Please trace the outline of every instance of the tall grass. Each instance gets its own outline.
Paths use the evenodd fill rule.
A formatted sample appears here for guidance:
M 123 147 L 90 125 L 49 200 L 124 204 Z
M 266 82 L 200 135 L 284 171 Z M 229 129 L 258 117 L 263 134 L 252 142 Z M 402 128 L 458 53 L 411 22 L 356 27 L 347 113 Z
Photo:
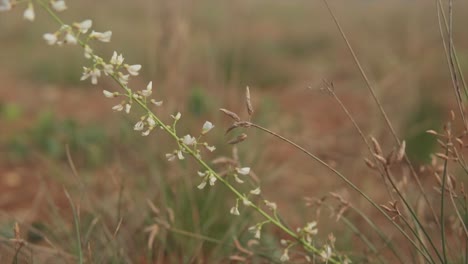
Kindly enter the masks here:
M 464 137 L 468 133 L 464 109 L 467 91 L 453 38 L 453 2 L 449 1 L 447 14 L 440 0 L 436 5 L 442 39 L 459 113 L 451 112 L 445 127 L 426 131 L 438 141 L 441 150 L 433 155 L 431 164 L 417 168 L 407 154 L 407 142 L 402 140 L 352 44 L 336 13 L 327 0 L 323 1 L 344 42 L 384 125 L 386 133 L 394 139 L 392 144 L 381 144 L 380 139 L 368 135 L 339 95 L 339 87 L 332 82 L 324 81 L 320 88 L 335 101 L 359 136 L 368 152 L 360 158 L 377 180 L 374 187 L 380 190 L 380 197 L 374 197 L 377 192 L 361 187 L 362 183 L 348 176 L 351 172 L 338 168 L 310 150 L 306 143 L 300 144 L 256 122 L 257 109 L 247 86 L 244 100 L 246 116 L 224 108 L 219 109 L 230 123 L 223 134 L 229 137 L 227 144 L 233 146 L 232 155 L 213 156 L 214 146 L 209 142 L 210 136 L 218 127 L 207 121 L 194 132 L 187 133 L 181 123 L 187 117 L 179 112 L 169 115 L 167 110 L 159 110 L 163 102 L 153 99 L 152 81 L 138 89 L 141 84 L 128 83 L 130 77 L 140 75 L 141 64 L 128 64 L 121 54 L 114 52 L 109 60 L 94 49 L 94 41 L 110 42 L 112 32 L 90 32 L 92 27 L 90 20 L 68 24 L 58 15 L 66 2 L 36 0 L 23 3 L 11 2 L 25 8 L 23 16 L 27 20 L 35 21 L 35 10 L 41 8 L 57 23 L 59 30 L 44 35 L 45 40 L 52 46 L 62 45 L 79 46 L 84 50 L 87 63 L 81 79 L 97 84 L 103 75 L 107 75 L 116 87 L 103 89 L 104 97 L 116 101 L 112 109 L 116 112 L 127 113 L 135 131 L 146 138 L 163 133 L 174 147 L 165 154 L 147 152 L 144 141 L 133 148 L 138 159 L 131 161 L 124 159 L 117 169 L 133 178 L 146 177 L 127 167 L 126 162 L 136 162 L 149 165 L 147 180 L 141 185 L 152 183 L 155 189 L 142 188 L 144 193 L 139 193 L 139 186 L 129 186 L 125 179 L 116 179 L 113 171 L 108 173 L 112 178 L 101 186 L 116 195 L 104 202 L 80 176 L 68 150 L 67 159 L 74 176 L 76 196 L 64 191 L 72 211 L 64 218 L 51 194 L 43 196 L 49 201 L 53 213 L 50 228 L 58 227 L 56 232 L 43 232 L 25 224 L 25 229 L 47 242 L 47 249 L 53 249 L 55 258 L 78 263 L 99 263 L 103 262 L 130 263 L 139 261 L 161 263 L 262 262 L 387 263 L 466 263 L 468 259 L 466 216 L 468 215 L 463 184 L 468 171 L 464 157 Z M 277 142 L 271 144 L 285 144 L 318 164 L 341 181 L 350 194 L 333 192 L 320 199 L 309 199 L 306 205 L 317 207 L 315 217 L 300 224 L 291 224 L 280 197 L 262 193 L 260 177 L 245 163 L 237 148 L 257 136 L 255 130 L 271 135 Z M 336 221 L 341 221 L 349 231 L 334 232 L 323 239 L 320 213 L 322 208 L 329 210 Z M 27 245 L 16 224 L 14 237 L 10 242 L 16 245 L 12 263 L 17 263 L 19 254 L 34 247 Z M 339 247 L 345 232 L 354 233 L 363 243 Z M 359 195 L 371 208 L 362 211 L 349 195 Z M 424 175 L 434 178 L 435 185 L 422 180 Z M 196 109 L 201 110 L 199 98 L 189 108 Z M 2 6 L 7 7 L 11 1 L 3 1 Z M 32 252 L 31 260 L 40 258 Z M 171 175 L 180 183 L 171 182 Z M 168 160 L 178 165 L 167 165 Z

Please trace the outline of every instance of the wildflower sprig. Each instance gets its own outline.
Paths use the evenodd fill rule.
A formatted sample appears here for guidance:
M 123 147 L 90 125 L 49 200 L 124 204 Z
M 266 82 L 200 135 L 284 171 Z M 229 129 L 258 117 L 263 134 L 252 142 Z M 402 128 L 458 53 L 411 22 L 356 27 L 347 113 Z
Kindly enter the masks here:
M 137 76 L 142 66 L 138 64 L 126 64 L 123 55 L 115 52 L 108 61 L 96 54 L 89 44 L 92 40 L 104 42 L 110 42 L 112 35 L 112 31 L 99 32 L 92 30 L 92 20 L 86 20 L 69 25 L 63 22 L 56 13 L 67 9 L 65 2 L 61 0 L 44 1 L 40 0 L 30 0 L 23 16 L 28 20 L 33 21 L 35 17 L 33 1 L 41 7 L 59 24 L 60 29 L 53 33 L 47 33 L 42 36 L 49 45 L 59 45 L 68 44 L 81 46 L 84 50 L 84 57 L 92 62 L 90 66 L 83 68 L 82 80 L 90 79 L 92 84 L 96 85 L 103 73 L 115 81 L 121 88 L 122 92 L 104 90 L 103 94 L 107 99 L 122 98 L 118 104 L 112 107 L 114 111 L 130 113 L 133 105 L 137 105 L 143 112 L 139 120 L 134 126 L 134 130 L 141 131 L 142 136 L 147 136 L 156 128 L 160 128 L 176 141 L 178 148 L 173 153 L 165 154 L 169 160 L 184 159 L 184 154 L 190 156 L 203 168 L 197 173 L 203 179 L 198 188 L 203 189 L 207 184 L 212 185 L 219 182 L 229 189 L 236 197 L 236 206 L 231 209 L 231 213 L 236 215 L 240 214 L 238 207 L 240 201 L 245 207 L 250 207 L 264 217 L 265 221 L 258 224 L 253 229 L 255 237 L 259 238 L 262 226 L 268 223 L 277 227 L 290 236 L 296 242 L 289 244 L 280 260 L 290 259 L 287 251 L 292 244 L 300 244 L 308 251 L 316 255 L 320 256 L 323 251 L 311 244 L 308 236 L 303 234 L 305 229 L 295 232 L 281 222 L 277 214 L 277 204 L 264 200 L 265 206 L 274 213 L 269 213 L 250 199 L 249 195 L 260 195 L 260 189 L 256 188 L 247 195 L 243 194 L 230 183 L 228 179 L 223 177 L 207 164 L 202 157 L 199 147 L 203 147 L 210 151 L 216 150 L 206 142 L 202 142 L 202 137 L 215 127 L 210 121 L 205 122 L 198 137 L 194 137 L 188 134 L 182 137 L 177 134 L 176 126 L 181 117 L 181 113 L 171 116 L 174 120 L 172 125 L 165 124 L 150 107 L 155 106 L 161 106 L 163 102 L 150 99 L 152 92 L 152 82 L 149 82 L 145 89 L 135 91 L 129 87 L 130 76 Z M 251 172 L 249 167 L 234 168 L 234 177 L 237 182 L 242 182 L 238 175 L 247 175 Z M 0 11 L 8 10 L 19 1 L 0 0 Z M 328 263 L 339 263 L 339 259 L 329 258 Z M 254 112 L 249 100 L 248 105 L 249 115 Z M 236 142 L 242 141 L 241 136 Z

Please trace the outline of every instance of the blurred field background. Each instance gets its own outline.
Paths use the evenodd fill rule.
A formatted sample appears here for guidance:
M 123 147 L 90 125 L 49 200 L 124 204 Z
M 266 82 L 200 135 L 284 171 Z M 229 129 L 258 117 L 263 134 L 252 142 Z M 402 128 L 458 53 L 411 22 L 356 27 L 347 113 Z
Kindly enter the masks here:
M 139 114 L 124 115 L 110 110 L 115 102 L 102 97 L 102 89 L 116 90 L 112 80 L 101 78 L 98 87 L 80 81 L 82 66 L 87 66 L 82 51 L 75 47 L 49 47 L 42 39 L 42 33 L 55 31 L 58 27 L 39 9 L 37 20 L 32 24 L 22 20 L 22 7 L 0 15 L 0 232 L 3 239 L 13 236 L 13 222 L 20 221 L 24 235 L 36 248 L 37 263 L 45 263 L 52 258 L 59 263 L 71 263 L 76 249 L 72 210 L 63 190 L 68 191 L 79 209 L 83 244 L 94 263 L 211 263 L 226 262 L 236 249 L 231 246 L 233 235 L 246 242 L 250 236 L 245 228 L 255 223 L 256 216 L 249 213 L 235 220 L 228 213 L 234 201 L 222 186 L 202 191 L 197 190 L 196 165 L 189 161 L 179 165 L 166 162 L 164 154 L 173 150 L 165 135 L 155 133 L 145 139 L 132 130 Z M 159 112 L 163 119 L 178 111 L 182 112 L 181 134 L 198 131 L 205 120 L 211 120 L 218 130 L 208 137 L 219 149 L 208 158 L 231 155 L 224 132 L 230 122 L 217 111 L 222 107 L 246 115 L 244 104 L 244 88 L 250 86 L 256 111 L 254 118 L 256 122 L 294 140 L 332 164 L 378 201 L 386 202 L 384 189 L 374 172 L 367 169 L 363 161 L 368 154 L 351 123 L 333 99 L 320 91 L 323 79 L 333 81 L 336 91 L 366 133 L 379 139 L 386 151 L 394 147 L 393 142 L 330 15 L 321 1 L 213 0 L 138 0 L 132 1 L 110 0 L 94 1 L 68 1 L 69 10 L 61 14 L 65 21 L 80 21 L 89 17 L 98 31 L 113 30 L 113 41 L 109 44 L 96 44 L 100 54 L 109 59 L 114 50 L 123 53 L 128 64 L 143 64 L 143 71 L 130 85 L 143 88 L 150 79 L 154 82 L 155 97 L 165 101 Z M 456 105 L 438 25 L 436 7 L 433 1 L 336 1 L 331 3 L 400 137 L 407 141 L 407 151 L 415 164 L 421 165 L 429 161 L 429 154 L 437 148 L 434 139 L 424 133 L 427 129 L 440 129 Z M 265 196 L 276 202 L 288 223 L 297 226 L 316 218 L 316 210 L 305 205 L 304 197 L 319 198 L 331 191 L 339 193 L 365 211 L 369 206 L 332 174 L 298 152 L 268 136 L 252 130 L 247 141 L 239 144 L 239 156 L 243 165 L 250 166 L 260 179 Z M 217 239 L 217 243 L 161 229 L 152 251 L 147 248 L 148 233 L 144 229 L 152 223 L 152 212 L 146 200 L 152 201 L 166 218 L 174 212 L 174 228 Z M 325 238 L 331 231 L 337 237 L 337 246 L 349 254 L 359 256 L 356 236 L 339 222 L 330 221 L 329 212 L 319 215 L 319 234 Z M 462 69 L 468 69 L 467 1 L 455 1 L 454 24 L 454 39 Z M 265 251 L 279 247 L 278 238 L 266 236 L 262 240 Z M 9 260 L 13 247 L 4 241 L 0 258 Z M 27 251 L 24 258 L 26 264 L 31 254 Z M 69 166 L 72 159 L 77 173 Z

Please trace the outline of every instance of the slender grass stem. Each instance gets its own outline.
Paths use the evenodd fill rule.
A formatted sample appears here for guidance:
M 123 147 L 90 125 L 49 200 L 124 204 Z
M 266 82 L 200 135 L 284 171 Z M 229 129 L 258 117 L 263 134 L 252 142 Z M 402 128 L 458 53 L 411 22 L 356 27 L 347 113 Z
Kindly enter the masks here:
M 352 56 L 355 63 L 358 68 L 360 73 L 366 84 L 366 86 L 378 108 L 388 127 L 397 144 L 400 146 L 401 142 L 398 136 L 379 99 L 376 94 L 372 85 L 359 60 L 346 35 L 333 11 L 330 6 L 327 0 L 323 0 L 339 31 L 349 51 Z M 404 158 L 406 163 L 408 164 L 411 171 L 411 174 L 419 189 L 427 205 L 430 209 L 435 222 L 439 224 L 439 221 L 434 209 L 427 196 L 415 170 L 410 161 L 407 155 L 405 153 Z
M 415 248 L 427 261 L 431 263 L 435 263 L 431 256 L 424 253 L 402 228 L 392 220 L 390 216 L 367 195 L 341 173 L 329 165 L 318 157 L 296 143 L 268 129 L 254 123 L 246 122 L 249 126 L 256 128 L 269 134 L 291 145 L 313 159 L 323 166 L 330 170 L 342 180 L 349 186 L 357 192 L 371 204 L 375 208 L 387 218 L 401 233 Z

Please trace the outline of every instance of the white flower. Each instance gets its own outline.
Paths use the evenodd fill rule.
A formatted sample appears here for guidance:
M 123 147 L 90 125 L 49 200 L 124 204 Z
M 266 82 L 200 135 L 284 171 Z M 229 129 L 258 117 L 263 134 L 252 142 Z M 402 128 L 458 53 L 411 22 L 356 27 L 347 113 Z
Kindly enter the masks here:
M 214 185 L 217 180 L 217 178 L 212 174 L 210 174 L 209 179 L 210 186 L 214 186 Z
M 150 127 L 154 127 L 156 124 L 155 120 L 152 118 L 154 117 L 148 116 L 147 120 L 148 124 Z
M 124 59 L 123 54 L 118 55 L 116 51 L 114 51 L 110 61 L 110 63 L 116 65 L 116 66 L 120 66 L 123 63 Z
M 83 80 L 81 81 L 88 79 L 90 76 L 92 84 L 96 85 L 97 84 L 97 80 L 101 75 L 101 74 L 100 70 L 96 68 L 92 69 L 86 68 L 88 67 L 83 67 L 84 71 L 82 76 L 80 80 Z
M 243 198 L 242 201 L 245 206 L 251 206 L 252 204 L 253 203 L 246 198 Z
M 177 121 L 180 120 L 181 116 L 181 114 L 179 111 L 175 116 L 171 115 L 171 117 Z
M 90 73 L 91 79 L 91 83 L 94 85 L 96 85 L 98 81 L 98 79 L 101 75 L 101 73 L 99 69 L 95 68 L 93 70 L 92 69 Z
M 1 0 L 0 3 L 0 12 L 3 11 L 7 11 L 11 10 L 12 6 L 10 0 Z
M 108 98 L 112 98 L 116 97 L 116 94 L 107 90 L 103 90 L 103 92 L 104 96 Z
M 177 156 L 179 160 L 184 160 L 184 157 L 182 151 L 178 150 L 180 151 L 177 151 Z
M 56 34 L 48 33 L 47 33 L 43 35 L 43 39 L 46 40 L 46 41 L 48 45 L 52 45 L 56 44 L 58 39 Z
M 131 104 L 126 104 L 125 107 L 125 111 L 128 115 L 130 112 L 131 108 Z
M 261 192 L 261 191 L 260 187 L 259 187 L 255 189 L 250 191 L 251 194 L 255 195 L 259 195 Z
M 254 236 L 256 239 L 260 239 L 261 237 L 261 228 L 262 226 L 258 224 L 257 225 L 249 227 L 248 230 L 249 231 L 252 233 L 254 233 Z
M 241 184 L 245 182 L 239 178 L 237 174 L 234 174 L 234 177 L 235 181 Z
M 65 37 L 65 43 L 73 45 L 76 45 L 77 44 L 77 40 L 73 34 L 72 34 L 69 32 L 68 32 Z
M 330 246 L 328 245 L 326 245 L 324 249 L 320 252 L 320 256 L 321 256 L 323 261 L 326 262 L 331 258 L 332 254 L 332 250 Z
M 78 23 L 74 23 L 73 26 L 77 28 L 80 32 L 80 33 L 84 34 L 88 32 L 88 31 L 92 26 L 93 23 L 92 20 L 88 19 Z
M 280 256 L 280 261 L 283 262 L 289 261 L 290 257 L 289 259 L 288 250 L 289 249 L 285 249 L 281 257 Z
M 105 64 L 104 62 L 103 66 L 103 70 L 106 76 L 111 75 L 114 73 L 113 66 L 112 64 Z
M 119 104 L 114 106 L 113 105 L 112 110 L 117 111 L 122 111 L 124 108 L 122 104 Z
M 157 101 L 154 99 L 149 100 L 151 101 L 151 103 L 157 106 L 161 106 L 163 103 L 163 101 Z
M 88 59 L 91 59 L 92 57 L 93 51 L 89 45 L 85 45 L 84 50 L 84 57 Z
M 318 233 L 318 229 L 315 227 L 317 227 L 317 223 L 318 222 L 314 221 L 312 222 L 306 223 L 308 224 L 304 227 L 303 231 L 311 235 L 316 235 Z
M 175 153 L 169 153 L 165 154 L 166 158 L 168 161 L 172 161 L 175 160 L 176 156 L 176 155 L 173 154 Z
M 144 122 L 140 120 L 140 121 L 135 124 L 134 129 L 134 130 L 139 131 L 143 130 L 144 128 Z
M 196 138 L 189 135 L 185 135 L 182 140 L 182 142 L 186 145 L 190 145 L 188 146 L 196 144 Z
M 88 36 L 92 39 L 96 39 L 102 42 L 110 42 L 112 34 L 112 31 L 100 32 L 92 31 L 90 35 Z
M 250 168 L 248 167 L 244 167 L 242 168 L 236 168 L 237 173 L 241 174 L 242 175 L 248 175 L 250 172 Z
M 199 177 L 203 177 L 207 175 L 207 172 L 203 172 L 197 171 L 197 173 Z
M 146 131 L 142 132 L 142 136 L 148 136 L 150 134 L 151 130 L 151 128 L 147 129 Z
M 207 185 L 207 184 L 206 180 L 203 181 L 196 187 L 201 190 L 202 189 Z
M 27 20 L 33 22 L 35 18 L 35 14 L 33 5 L 30 1 L 26 10 L 25 10 L 23 14 L 23 18 Z
M 51 4 L 52 7 L 55 11 L 60 12 L 66 10 L 67 8 L 65 1 L 61 0 L 55 0 L 57 1 L 52 1 Z
M 132 65 L 127 65 L 126 63 L 125 67 L 130 75 L 135 76 L 139 75 L 139 72 L 142 67 L 142 66 L 138 64 Z
M 206 121 L 203 126 L 202 129 L 202 134 L 205 134 L 209 132 L 214 126 L 211 122 L 207 121 Z
M 236 207 L 232 207 L 230 210 L 230 213 L 233 215 L 240 215 L 240 213 L 237 206 L 234 206 Z
M 141 94 L 145 97 L 147 97 L 151 95 L 152 91 L 152 81 L 150 81 L 147 86 L 146 89 L 141 91 Z
M 207 150 L 211 152 L 212 152 L 217 149 L 216 148 L 215 146 L 209 146 L 206 142 L 204 145 Z
M 118 76 L 119 82 L 125 85 L 127 85 L 129 80 L 129 75 L 125 75 L 120 72 L 119 71 Z
M 270 210 L 275 211 L 277 210 L 277 206 L 276 203 L 268 201 L 269 200 L 264 200 L 265 205 L 270 209 Z

